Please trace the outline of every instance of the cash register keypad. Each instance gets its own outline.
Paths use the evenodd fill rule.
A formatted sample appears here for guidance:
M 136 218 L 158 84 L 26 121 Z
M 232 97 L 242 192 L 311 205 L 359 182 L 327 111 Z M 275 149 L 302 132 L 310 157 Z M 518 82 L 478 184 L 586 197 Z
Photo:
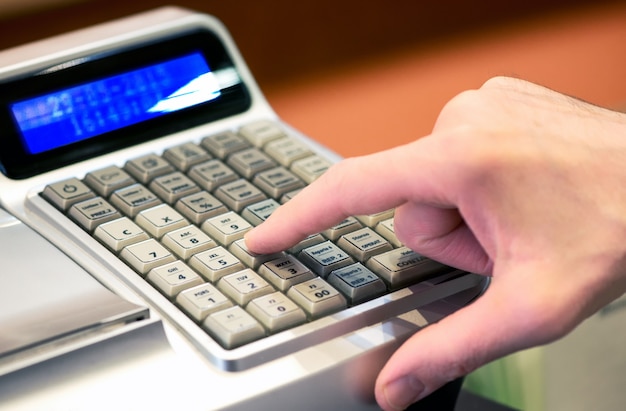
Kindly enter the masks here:
M 274 210 L 327 170 L 331 162 L 316 154 L 297 138 L 288 135 L 277 122 L 259 121 L 233 131 L 207 136 L 197 144 L 191 142 L 168 148 L 161 155 L 149 154 L 130 160 L 120 167 L 113 165 L 87 173 L 82 179 L 72 178 L 45 186 L 42 196 L 97 239 L 198 324 L 225 348 L 234 348 L 370 300 L 405 286 L 417 283 L 445 271 L 446 267 L 422 257 L 402 245 L 393 234 L 393 211 L 367 216 L 350 217 L 322 233 L 311 236 L 285 252 L 269 255 L 258 255 L 248 251 L 242 238 L 248 230 L 264 221 Z

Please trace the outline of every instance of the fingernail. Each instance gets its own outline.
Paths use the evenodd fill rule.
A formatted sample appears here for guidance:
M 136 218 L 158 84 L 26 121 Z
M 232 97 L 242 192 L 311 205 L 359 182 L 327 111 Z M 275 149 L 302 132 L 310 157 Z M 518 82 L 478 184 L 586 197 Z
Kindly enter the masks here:
M 386 385 L 384 391 L 386 400 L 389 406 L 397 410 L 404 410 L 419 399 L 424 389 L 424 387 L 422 383 L 414 377 L 410 375 L 406 375 L 397 379 Z

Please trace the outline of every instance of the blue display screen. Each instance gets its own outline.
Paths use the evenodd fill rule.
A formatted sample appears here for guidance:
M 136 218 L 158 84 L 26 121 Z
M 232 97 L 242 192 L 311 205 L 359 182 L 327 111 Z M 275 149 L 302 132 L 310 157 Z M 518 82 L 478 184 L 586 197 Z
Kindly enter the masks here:
M 10 109 L 26 149 L 32 154 L 38 154 L 109 132 L 140 123 L 165 114 L 198 105 L 220 97 L 220 86 L 215 75 L 210 69 L 202 53 L 194 52 L 179 57 L 140 68 L 48 93 L 11 104 Z

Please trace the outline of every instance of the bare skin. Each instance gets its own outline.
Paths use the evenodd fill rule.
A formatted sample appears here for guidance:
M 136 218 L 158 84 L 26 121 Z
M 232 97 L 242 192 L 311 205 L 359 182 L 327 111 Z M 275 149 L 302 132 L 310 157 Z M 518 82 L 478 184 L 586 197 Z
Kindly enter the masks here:
M 494 277 L 490 288 L 478 301 L 414 335 L 393 355 L 378 376 L 375 392 L 379 405 L 386 410 L 401 410 L 450 381 L 466 374 L 495 359 L 525 348 L 552 342 L 573 330 L 578 324 L 626 291 L 626 115 L 603 109 L 521 80 L 501 77 L 490 80 L 479 89 L 465 92 L 452 99 L 442 110 L 431 135 L 394 149 L 340 162 L 245 237 L 248 248 L 260 254 L 284 250 L 306 236 L 334 225 L 349 215 L 368 214 L 396 207 L 395 230 L 400 240 L 415 251 L 452 266 Z

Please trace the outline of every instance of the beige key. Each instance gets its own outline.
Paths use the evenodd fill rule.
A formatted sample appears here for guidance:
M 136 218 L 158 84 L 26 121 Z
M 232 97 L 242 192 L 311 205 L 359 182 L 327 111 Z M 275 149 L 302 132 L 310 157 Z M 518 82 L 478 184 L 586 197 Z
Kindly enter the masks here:
M 305 323 L 307 318 L 304 311 L 292 301 L 280 292 L 276 292 L 254 299 L 247 305 L 246 310 L 262 323 L 269 332 L 274 333 Z
M 96 194 L 84 183 L 80 180 L 76 178 L 71 178 L 62 181 L 47 185 L 42 192 L 42 196 L 59 209 L 66 212 L 73 204 L 95 197 Z
M 155 207 L 140 212 L 135 218 L 135 222 L 147 232 L 153 236 L 159 239 L 168 232 L 188 225 L 188 221 L 179 213 L 170 206 L 166 204 L 162 204 Z
M 290 170 L 308 184 L 310 184 L 330 168 L 331 164 L 329 161 L 317 155 L 313 155 L 296 161 L 291 165 Z
M 364 263 L 371 257 L 377 254 L 383 253 L 391 250 L 392 248 L 391 244 L 381 236 L 374 231 L 370 227 L 366 227 L 344 235 L 337 241 L 337 245 L 346 251 L 359 261 Z
M 217 286 L 219 290 L 229 297 L 239 305 L 244 306 L 255 298 L 268 294 L 274 291 L 273 287 L 259 275 L 249 268 L 223 277 L 218 281 Z
M 232 211 L 227 213 L 211 218 L 204 222 L 201 227 L 209 236 L 217 241 L 221 244 L 227 246 L 233 242 L 242 238 L 243 238 L 244 234 L 252 228 L 252 225 L 242 217 Z
M 203 147 L 217 157 L 224 159 L 228 156 L 233 153 L 250 147 L 250 143 L 242 137 L 232 132 L 229 131 L 209 136 L 203 139 L 201 143 Z
M 163 153 L 163 157 L 171 163 L 177 168 L 182 171 L 186 171 L 191 167 L 202 162 L 209 160 L 211 157 L 203 148 L 193 143 L 185 143 L 166 149 Z
M 285 292 L 290 288 L 295 285 L 302 282 L 307 281 L 316 277 L 314 273 L 292 255 L 284 255 L 279 258 L 270 260 L 262 264 L 258 270 L 259 274 L 279 290 Z
M 230 166 L 241 175 L 250 180 L 255 174 L 274 167 L 278 164 L 268 156 L 258 149 L 254 148 L 250 148 L 232 154 L 228 159 L 227 164 Z
M 189 261 L 189 265 L 197 271 L 202 276 L 210 282 L 215 283 L 221 278 L 226 275 L 241 271 L 246 268 L 243 263 L 223 247 L 219 246 L 212 249 L 193 255 Z
M 90 187 L 100 195 L 107 198 L 112 192 L 118 189 L 134 184 L 135 180 L 130 175 L 120 168 L 115 166 L 112 166 L 87 173 L 84 180 Z
M 135 184 L 118 190 L 113 193 L 110 198 L 110 202 L 123 212 L 124 214 L 133 218 L 140 212 L 149 208 L 153 207 L 162 203 L 162 201 L 153 193 L 144 186 L 140 184 Z
M 244 239 L 240 239 L 233 242 L 229 247 L 229 251 L 247 266 L 256 270 L 260 265 L 268 261 L 279 258 L 284 256 L 285 254 L 281 252 L 270 254 L 257 254 L 250 251 L 247 247 Z
M 189 220 L 199 225 L 207 219 L 227 212 L 229 211 L 224 204 L 206 191 L 200 191 L 200 192 L 181 198 L 175 205 L 175 209 L 183 214 Z
M 338 224 L 323 231 L 322 234 L 327 238 L 333 241 L 335 241 L 343 235 L 357 230 L 363 227 L 361 223 L 354 217 L 348 217 Z
M 120 256 L 124 261 L 140 274 L 143 275 L 147 274 L 153 268 L 175 261 L 175 258 L 172 253 L 154 239 L 149 239 L 144 241 L 127 246 L 121 251 Z
M 312 319 L 316 319 L 339 311 L 347 307 L 347 301 L 343 295 L 320 277 L 315 278 L 295 285 L 288 290 L 287 295 L 307 312 L 308 316 Z
M 174 167 L 164 159 L 155 154 L 149 154 L 128 161 L 125 165 L 124 168 L 128 173 L 141 183 L 146 184 L 150 182 L 154 178 L 158 176 L 173 172 L 175 171 Z
M 237 212 L 241 212 L 245 207 L 263 200 L 267 198 L 263 192 L 247 180 L 243 179 L 240 179 L 233 182 L 225 184 L 217 188 L 214 193 L 215 196 L 231 209 Z
M 359 215 L 355 217 L 360 221 L 366 226 L 373 228 L 381 221 L 386 220 L 393 218 L 395 209 L 391 209 L 377 213 L 366 215 Z
M 280 164 L 286 167 L 290 166 L 295 161 L 309 156 L 313 154 L 310 148 L 303 143 L 291 137 L 285 137 L 269 142 L 265 147 L 265 152 Z
M 225 348 L 231 349 L 259 339 L 265 337 L 265 330 L 261 324 L 241 307 L 237 306 L 233 306 L 224 310 L 219 311 L 208 316 L 203 323 L 203 328 Z
M 151 269 L 146 278 L 153 286 L 166 296 L 171 299 L 175 298 L 181 291 L 201 284 L 204 282 L 201 277 L 185 264 L 181 261 L 174 261 L 174 262 Z
M 120 251 L 125 247 L 131 244 L 146 240 L 149 238 L 148 234 L 127 217 L 123 217 L 100 225 L 95 229 L 94 236 L 103 243 L 110 249 L 116 253 Z
M 200 189 L 197 184 L 181 172 L 172 173 L 157 177 L 153 179 L 149 186 L 150 189 L 164 201 L 170 204 L 174 204 L 179 199 L 185 196 L 198 192 Z
M 69 211 L 69 215 L 84 229 L 91 232 L 100 224 L 122 217 L 118 210 L 101 197 L 95 197 L 72 205 Z
M 394 246 L 396 247 L 400 247 L 403 245 L 400 241 L 395 234 L 394 225 L 394 218 L 391 218 L 380 221 L 376 226 L 374 230 L 382 236 Z
M 239 134 L 243 136 L 255 146 L 258 147 L 262 147 L 271 141 L 280 138 L 285 137 L 286 135 L 282 127 L 276 122 L 269 120 L 261 120 L 245 125 L 239 129 Z
M 168 232 L 161 239 L 162 244 L 172 251 L 180 258 L 185 261 L 192 257 L 194 254 L 216 247 L 217 243 L 195 225 L 189 225 L 182 228 Z
M 276 167 L 259 173 L 253 178 L 253 183 L 264 191 L 269 196 L 275 199 L 280 199 L 284 194 L 304 187 L 305 185 L 303 181 L 289 171 L 282 167 Z
M 389 288 L 393 290 L 420 282 L 451 269 L 451 268 L 421 255 L 406 247 L 402 247 L 373 257 L 368 261 L 367 266 L 382 278 L 389 284 Z
M 230 300 L 213 285 L 209 283 L 203 283 L 203 284 L 184 290 L 177 295 L 176 300 L 177 305 L 187 314 L 199 322 L 203 320 L 209 315 L 213 313 L 224 309 L 233 306 L 232 300 Z
M 260 224 L 268 218 L 280 205 L 280 204 L 273 199 L 267 199 L 248 206 L 241 212 L 242 217 L 255 226 Z
M 215 159 L 197 165 L 191 168 L 188 174 L 190 178 L 196 182 L 201 187 L 205 190 L 211 192 L 221 185 L 234 181 L 241 177 L 236 172 L 219 160 Z

